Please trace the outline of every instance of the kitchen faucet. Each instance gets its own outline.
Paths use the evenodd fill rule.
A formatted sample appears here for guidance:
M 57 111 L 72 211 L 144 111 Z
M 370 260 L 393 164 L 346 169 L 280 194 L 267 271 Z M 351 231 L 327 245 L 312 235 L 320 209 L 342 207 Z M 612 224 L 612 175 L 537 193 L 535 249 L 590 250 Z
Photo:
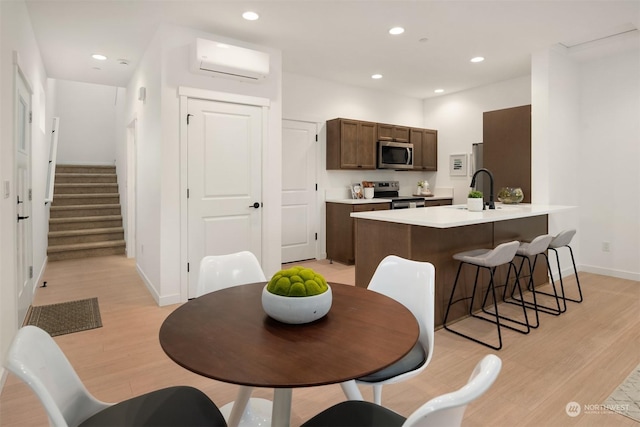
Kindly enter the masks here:
M 485 168 L 479 168 L 473 175 L 470 187 L 474 188 L 475 186 L 476 177 L 480 172 L 484 172 L 489 175 L 490 183 L 490 196 L 488 204 L 488 209 L 495 209 L 494 196 L 494 181 L 492 173 L 487 169 Z

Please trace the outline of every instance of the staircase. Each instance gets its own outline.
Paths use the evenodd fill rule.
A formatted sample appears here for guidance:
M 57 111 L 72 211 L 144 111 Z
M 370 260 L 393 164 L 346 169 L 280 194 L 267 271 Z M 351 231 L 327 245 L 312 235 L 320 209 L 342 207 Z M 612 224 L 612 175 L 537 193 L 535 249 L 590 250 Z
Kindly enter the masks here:
M 95 166 L 57 165 L 56 169 L 53 200 L 50 211 L 47 255 L 49 261 L 118 254 L 124 254 L 126 249 L 115 166 Z

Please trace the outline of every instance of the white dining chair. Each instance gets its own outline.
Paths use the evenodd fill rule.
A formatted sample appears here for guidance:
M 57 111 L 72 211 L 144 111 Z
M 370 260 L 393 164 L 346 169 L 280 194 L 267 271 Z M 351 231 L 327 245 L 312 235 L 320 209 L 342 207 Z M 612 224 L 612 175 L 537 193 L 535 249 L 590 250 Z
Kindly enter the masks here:
M 246 251 L 237 252 L 237 253 L 207 256 L 201 260 L 198 280 L 197 285 L 196 296 L 199 297 L 208 293 L 234 286 L 246 284 L 266 281 L 266 278 L 258 260 L 252 252 Z
M 64 427 L 107 425 L 130 426 L 161 425 L 170 426 L 198 426 L 203 425 L 226 426 L 225 420 L 218 408 L 204 393 L 192 387 L 184 386 L 170 387 L 158 390 L 117 403 L 109 403 L 98 400 L 88 391 L 65 355 L 52 337 L 45 331 L 35 326 L 25 326 L 18 331 L 9 349 L 5 365 L 8 370 L 22 380 L 33 390 L 43 405 L 53 427 Z
M 357 386 L 359 384 L 372 386 L 374 394 L 374 403 L 381 405 L 383 385 L 401 382 L 417 375 L 425 369 L 432 358 L 434 347 L 434 315 L 435 269 L 432 263 L 409 260 L 393 255 L 389 255 L 380 262 L 367 288 L 369 290 L 383 294 L 401 303 L 412 312 L 419 324 L 420 332 L 418 341 L 408 354 L 396 363 L 378 372 L 350 381 L 341 384 L 344 394 L 351 400 L 362 400 L 362 396 Z
M 241 251 L 236 253 L 206 256 L 201 260 L 196 291 L 196 296 L 200 297 L 209 293 L 235 286 L 260 282 L 266 282 L 266 278 L 259 262 L 255 255 L 249 251 Z M 271 419 L 272 402 L 259 398 L 250 398 L 253 388 L 246 386 L 240 386 L 236 400 L 222 407 L 221 411 L 231 426 L 242 425 L 260 425 Z
M 467 405 L 480 397 L 490 388 L 497 378 L 501 370 L 502 362 L 498 356 L 490 354 L 482 358 L 472 373 L 466 385 L 455 391 L 431 399 L 416 410 L 406 419 L 402 416 L 382 406 L 370 402 L 351 400 L 339 403 L 321 412 L 301 425 L 305 427 L 347 426 L 358 427 L 425 427 L 429 426 L 448 427 L 460 427 Z

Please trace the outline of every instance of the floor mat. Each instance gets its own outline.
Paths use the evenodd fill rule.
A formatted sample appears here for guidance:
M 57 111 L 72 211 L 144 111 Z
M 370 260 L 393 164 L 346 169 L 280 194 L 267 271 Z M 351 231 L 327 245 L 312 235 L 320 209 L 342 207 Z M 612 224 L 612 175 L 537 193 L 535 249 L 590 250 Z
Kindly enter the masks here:
M 52 336 L 62 335 L 102 327 L 100 312 L 97 298 L 91 298 L 89 299 L 80 300 L 41 306 L 32 306 L 29 310 L 24 325 L 34 325 L 46 331 Z
M 640 422 L 640 365 L 638 365 L 625 380 L 606 400 L 603 405 L 608 409 Z

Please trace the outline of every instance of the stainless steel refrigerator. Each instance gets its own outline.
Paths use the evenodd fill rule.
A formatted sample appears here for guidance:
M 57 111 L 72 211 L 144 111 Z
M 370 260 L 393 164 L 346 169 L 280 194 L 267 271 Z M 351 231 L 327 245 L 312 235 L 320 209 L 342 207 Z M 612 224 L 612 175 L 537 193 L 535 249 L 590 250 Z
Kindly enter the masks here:
M 472 174 L 476 172 L 478 169 L 483 168 L 483 143 L 472 143 Z M 489 202 L 490 194 L 490 183 L 486 173 L 482 173 L 477 176 L 476 181 L 476 189 L 483 192 L 483 198 L 485 203 Z

